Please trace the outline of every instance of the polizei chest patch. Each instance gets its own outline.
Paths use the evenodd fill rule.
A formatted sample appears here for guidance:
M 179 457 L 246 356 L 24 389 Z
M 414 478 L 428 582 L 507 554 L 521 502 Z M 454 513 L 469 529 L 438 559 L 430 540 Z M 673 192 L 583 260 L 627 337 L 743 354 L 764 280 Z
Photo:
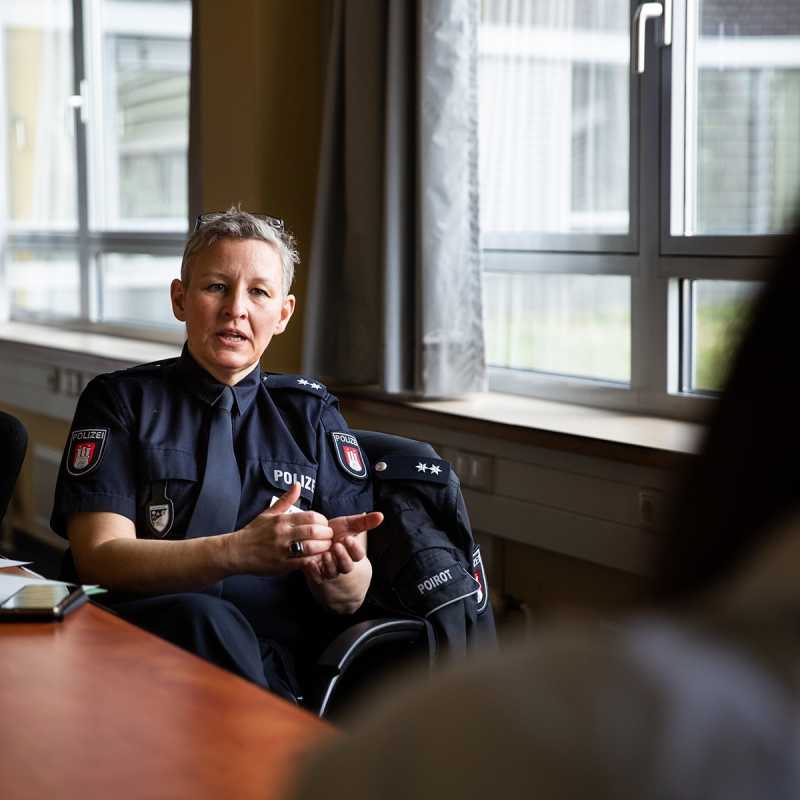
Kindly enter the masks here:
M 367 475 L 366 462 L 357 440 L 352 434 L 343 432 L 330 432 L 332 442 L 339 464 L 345 472 L 353 477 L 364 479 Z
M 109 432 L 107 428 L 100 428 L 96 429 L 79 429 L 72 432 L 70 438 L 69 452 L 66 465 L 67 473 L 74 477 L 79 477 L 92 471 L 98 466 L 102 458 Z

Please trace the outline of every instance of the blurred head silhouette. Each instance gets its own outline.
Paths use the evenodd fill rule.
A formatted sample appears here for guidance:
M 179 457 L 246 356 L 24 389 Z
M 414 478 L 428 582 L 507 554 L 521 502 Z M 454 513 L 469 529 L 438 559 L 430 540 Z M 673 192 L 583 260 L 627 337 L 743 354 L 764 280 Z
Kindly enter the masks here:
M 755 305 L 749 326 L 735 357 L 723 391 L 709 425 L 701 452 L 690 470 L 674 508 L 673 521 L 655 570 L 656 599 L 665 602 L 683 601 L 715 587 L 737 570 L 764 544 L 781 521 L 800 509 L 800 361 L 797 348 L 800 317 L 800 228 L 782 242 L 765 287 Z

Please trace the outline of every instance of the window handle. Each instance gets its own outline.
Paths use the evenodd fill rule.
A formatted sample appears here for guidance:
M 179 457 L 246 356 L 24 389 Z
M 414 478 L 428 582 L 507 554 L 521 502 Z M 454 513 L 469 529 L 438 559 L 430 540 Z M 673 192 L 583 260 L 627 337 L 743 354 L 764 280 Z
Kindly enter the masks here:
M 660 2 L 645 2 L 638 6 L 634 15 L 632 30 L 632 44 L 633 54 L 632 62 L 633 70 L 638 74 L 643 74 L 645 70 L 645 46 L 646 24 L 648 20 L 661 17 L 665 9 Z
M 88 83 L 84 78 L 80 83 L 79 89 L 80 93 L 75 95 L 68 96 L 68 105 L 74 109 L 80 109 L 80 114 L 81 122 L 86 124 L 88 120 Z

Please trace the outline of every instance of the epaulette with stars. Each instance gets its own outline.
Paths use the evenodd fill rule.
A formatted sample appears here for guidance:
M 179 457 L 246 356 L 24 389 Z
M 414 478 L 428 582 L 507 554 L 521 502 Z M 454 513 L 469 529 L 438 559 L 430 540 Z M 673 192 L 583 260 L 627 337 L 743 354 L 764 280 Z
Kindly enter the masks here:
M 304 391 L 319 397 L 324 397 L 327 392 L 326 386 L 318 381 L 300 375 L 280 374 L 275 374 L 267 373 L 262 376 L 262 381 L 265 387 L 270 390 L 277 389 L 292 389 L 300 391 Z
M 451 468 L 450 464 L 446 461 L 441 459 L 389 454 L 376 462 L 373 466 L 374 477 L 380 481 L 393 480 L 418 480 L 444 484 L 448 484 Z

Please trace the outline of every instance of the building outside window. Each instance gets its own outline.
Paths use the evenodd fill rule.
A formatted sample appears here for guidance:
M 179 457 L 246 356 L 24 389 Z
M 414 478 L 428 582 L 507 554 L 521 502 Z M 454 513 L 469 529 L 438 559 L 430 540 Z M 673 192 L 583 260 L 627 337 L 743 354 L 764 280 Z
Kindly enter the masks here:
M 480 45 L 481 214 L 487 311 L 486 332 L 491 388 L 687 417 L 719 388 L 757 292 L 768 256 L 794 220 L 800 198 L 800 6 L 792 0 L 770 0 L 749 4 L 734 0 L 679 0 L 661 5 L 662 15 L 646 23 L 643 73 L 630 55 L 637 50 L 636 4 L 625 0 L 483 0 Z
M 172 315 L 165 287 L 177 273 L 187 230 L 188 208 L 187 156 L 191 12 L 190 0 L 6 0 L 0 4 L 0 101 L 5 117 L 0 136 L 0 200 L 4 205 L 2 276 L 7 300 L 6 316 L 15 320 L 53 323 L 69 327 L 170 339 L 180 337 L 180 327 Z

